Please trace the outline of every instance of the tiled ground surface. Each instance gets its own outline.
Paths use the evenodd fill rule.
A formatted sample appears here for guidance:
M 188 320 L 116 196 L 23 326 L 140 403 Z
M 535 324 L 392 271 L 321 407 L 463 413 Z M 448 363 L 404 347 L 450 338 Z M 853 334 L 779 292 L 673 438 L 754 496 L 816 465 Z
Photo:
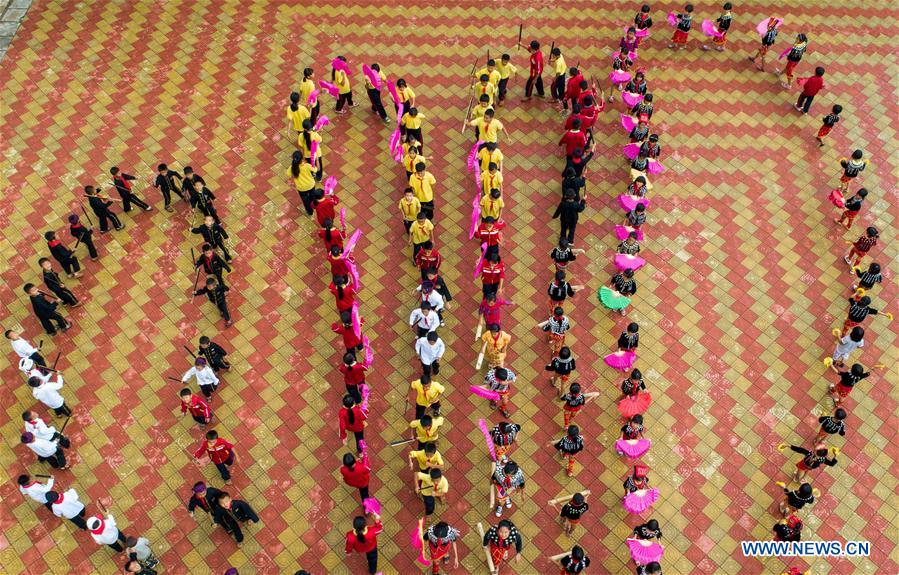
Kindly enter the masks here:
M 485 453 L 476 420 L 495 417 L 465 390 L 474 381 L 476 286 L 469 280 L 476 252 L 465 234 L 471 186 L 463 164 L 470 136 L 458 134 L 466 103 L 466 76 L 474 58 L 510 50 L 518 67 L 526 65 L 525 52 L 512 50 L 519 17 L 525 22 L 525 37 L 556 43 L 605 85 L 610 50 L 636 4 L 548 6 L 546 2 L 456 3 L 453 8 L 395 8 L 389 3 L 332 5 L 320 11 L 264 1 L 132 3 L 58 1 L 33 5 L 2 66 L 3 281 L 2 327 L 20 325 L 33 341 L 41 337 L 20 291 L 45 249 L 40 236 L 77 205 L 76 185 L 101 181 L 113 162 L 140 176 L 138 190 L 160 205 L 148 182 L 156 162 L 195 166 L 218 195 L 239 255 L 231 279 L 236 325 L 225 331 L 208 304 L 192 301 L 186 209 L 125 217 L 127 230 L 99 240 L 103 256 L 73 288 L 88 304 L 70 314 L 78 327 L 44 343 L 50 355 L 60 350 L 72 405 L 73 470 L 56 476 L 92 503 L 103 499 L 128 532 L 148 535 L 169 573 L 222 573 L 229 563 L 248 573 L 360 573 L 360 557 L 343 558 L 342 537 L 356 511 L 353 494 L 339 481 L 335 407 L 340 397 L 337 340 L 326 331 L 334 313 L 318 245 L 283 174 L 292 147 L 283 138 L 283 102 L 305 65 L 323 73 L 331 57 L 345 53 L 354 67 L 377 60 L 391 77 L 405 76 L 419 95 L 438 192 L 438 234 L 457 303 L 442 334 L 448 345 L 445 453 L 452 490 L 443 517 L 464 531 L 461 572 L 485 573 L 475 523 L 488 520 Z M 744 59 L 757 40 L 750 30 L 779 3 L 741 3 L 728 52 L 705 54 L 695 48 L 674 55 L 663 48 L 665 28 L 639 55 L 649 71 L 669 172 L 657 181 L 647 234 L 648 269 L 639 273 L 640 291 L 630 318 L 642 324 L 640 360 L 656 400 L 647 415 L 652 477 L 663 493 L 654 513 L 666 533 L 665 573 L 778 573 L 792 562 L 742 559 L 738 541 L 769 538 L 781 481 L 793 467 L 773 446 L 809 437 L 829 379 L 819 361 L 831 350 L 830 328 L 841 322 L 850 279 L 839 259 L 851 234 L 835 228 L 825 194 L 836 182 L 838 157 L 860 146 L 873 160 L 862 181 L 873 193 L 860 223 L 880 226 L 885 240 L 896 236 L 896 165 L 889 93 L 896 93 L 894 41 L 896 10 L 872 1 L 854 9 L 818 4 L 776 13 L 787 19 L 777 53 L 793 33 L 805 30 L 813 39 L 800 74 L 824 62 L 829 84 L 808 118 L 797 116 L 773 75 L 756 72 Z M 627 470 L 611 448 L 618 422 L 613 400 L 619 376 L 601 362 L 625 321 L 584 296 L 572 314 L 579 381 L 602 393 L 580 418 L 591 441 L 572 480 L 542 445 L 558 434 L 560 416 L 541 374 L 544 347 L 533 327 L 542 317 L 561 160 L 553 150 L 560 117 L 544 103 L 519 104 L 522 81 L 514 81 L 512 103 L 499 114 L 511 133 L 503 142 L 508 210 L 512 349 L 510 365 L 520 374 L 513 419 L 525 425 L 517 458 L 530 479 L 529 499 L 511 515 L 527 538 L 519 573 L 553 573 L 545 557 L 570 547 L 543 502 L 579 488 L 593 489 L 592 513 L 575 536 L 595 560 L 595 573 L 631 572 L 623 539 L 635 521 L 620 509 L 620 483 Z M 388 530 L 381 543 L 384 573 L 414 570 L 407 534 L 419 511 L 401 450 L 385 445 L 403 430 L 402 391 L 414 372 L 406 322 L 415 276 L 405 260 L 393 207 L 403 176 L 385 152 L 389 132 L 361 106 L 325 129 L 327 172 L 337 176 L 351 225 L 365 230 L 358 252 L 364 281 L 363 312 L 377 353 L 370 438 Z M 806 516 L 807 538 L 872 541 L 870 559 L 813 561 L 813 573 L 897 573 L 896 324 L 871 320 L 863 362 L 888 366 L 852 395 L 850 425 L 838 466 L 814 480 L 824 495 Z M 214 469 L 195 467 L 188 456 L 201 436 L 177 415 L 176 385 L 164 379 L 188 367 L 182 345 L 208 333 L 234 351 L 235 372 L 225 376 L 216 409 L 223 436 L 235 439 L 242 455 L 233 490 L 256 507 L 263 519 L 242 547 L 188 517 L 182 505 L 190 484 L 203 477 L 218 485 Z M 0 488 L 0 571 L 7 573 L 114 573 L 122 561 L 19 496 L 10 480 Z M 610 275 L 611 226 L 621 216 L 615 200 L 626 178 L 616 105 L 600 119 L 598 155 L 590 175 L 590 203 L 577 239 L 590 251 L 573 266 L 576 280 L 593 292 Z M 8 355 L 3 370 L 3 468 L 11 480 L 24 469 L 43 471 L 17 442 L 22 408 L 33 405 Z M 885 241 L 875 251 L 889 278 L 874 300 L 895 309 L 896 244 Z M 812 139 L 823 111 L 837 101 L 847 110 L 828 147 L 818 150 Z M 718 14 L 706 1 L 697 5 L 698 19 Z M 880 63 L 881 70 L 863 65 L 865 53 Z M 356 99 L 366 99 L 356 76 Z

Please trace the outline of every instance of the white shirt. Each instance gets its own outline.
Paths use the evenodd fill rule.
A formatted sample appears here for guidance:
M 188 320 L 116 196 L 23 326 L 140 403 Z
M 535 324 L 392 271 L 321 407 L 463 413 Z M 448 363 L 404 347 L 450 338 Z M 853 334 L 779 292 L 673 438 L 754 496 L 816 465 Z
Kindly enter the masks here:
M 55 409 L 60 408 L 64 403 L 64 399 L 57 391 L 63 387 L 63 380 L 62 375 L 57 375 L 57 382 L 50 382 L 48 377 L 47 381 L 39 386 L 32 389 L 33 398 L 43 403 L 50 408 Z
M 117 541 L 119 532 L 114 519 L 111 514 L 106 517 L 102 526 L 102 531 L 95 533 L 92 529 L 90 532 L 94 540 L 99 544 L 111 545 Z M 102 520 L 102 516 L 94 516 L 97 518 Z
M 426 365 L 430 365 L 435 361 L 440 359 L 445 354 L 445 343 L 438 337 L 437 341 L 432 345 L 428 342 L 427 337 L 421 337 L 416 340 L 415 349 L 422 363 Z
M 416 325 L 420 328 L 430 331 L 435 331 L 439 326 L 439 319 L 436 312 L 431 311 L 428 316 L 425 316 L 420 308 L 416 308 L 410 313 L 409 324 L 411 326 Z
M 20 338 L 10 342 L 13 349 L 21 359 L 28 358 L 39 350 L 32 345 L 27 340 Z
M 45 485 L 37 482 L 33 482 L 26 486 L 19 485 L 19 489 L 22 494 L 28 496 L 39 503 L 43 504 L 46 503 L 46 499 L 45 494 L 50 491 L 51 491 L 54 484 L 54 478 L 51 477 Z
M 138 561 L 145 561 L 152 553 L 152 552 L 149 546 L 149 540 L 143 537 L 139 537 L 135 546 L 131 548 L 135 554 Z
M 444 309 L 445 304 L 443 296 L 436 291 L 437 290 L 432 290 L 427 297 L 423 298 L 422 301 L 427 301 L 431 306 L 433 311 L 440 311 Z M 422 292 L 420 284 L 416 291 Z
M 192 377 L 196 377 L 198 385 L 209 385 L 216 386 L 219 384 L 219 380 L 212 369 L 208 365 L 200 369 L 193 367 L 186 372 L 182 378 L 182 382 L 188 382 Z
M 35 437 L 33 442 L 26 444 L 28 448 L 29 448 L 39 456 L 45 458 L 53 457 L 58 449 L 57 443 Z
M 71 488 L 61 495 L 63 495 L 63 499 L 62 503 L 55 503 L 51 504 L 51 511 L 58 517 L 63 517 L 71 519 L 78 515 L 85 507 L 83 503 L 79 501 L 77 492 Z
M 52 377 L 53 373 L 49 372 L 45 373 L 35 367 L 28 371 L 23 371 L 24 375 L 25 373 L 26 380 L 32 377 L 37 377 L 46 383 Z
M 56 432 L 55 427 L 47 425 L 39 416 L 32 421 L 24 421 L 24 428 L 25 432 L 32 433 L 36 438 L 43 439 L 48 441 L 52 440 L 53 436 Z

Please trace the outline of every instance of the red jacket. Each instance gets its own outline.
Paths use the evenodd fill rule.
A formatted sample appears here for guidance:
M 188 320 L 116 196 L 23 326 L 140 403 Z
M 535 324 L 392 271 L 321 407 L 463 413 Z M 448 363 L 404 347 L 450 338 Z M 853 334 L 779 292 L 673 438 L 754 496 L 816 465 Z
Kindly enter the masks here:
M 349 268 L 346 261 L 347 258 L 342 255 L 341 256 L 333 257 L 330 253 L 330 247 L 328 247 L 328 251 L 327 258 L 331 268 L 331 272 L 332 276 L 340 276 L 349 275 Z
M 192 394 L 189 405 L 181 401 L 181 410 L 182 414 L 190 411 L 192 416 L 202 417 L 208 421 L 212 414 L 209 405 L 197 396 Z
M 420 250 L 415 259 L 416 263 L 420 269 L 428 269 L 430 268 L 439 269 L 442 259 L 437 249 L 425 250 Z
M 341 231 L 335 227 L 330 230 L 330 241 L 326 237 L 326 233 L 324 229 L 319 230 L 318 234 L 324 243 L 325 249 L 330 258 L 330 253 L 331 247 L 335 245 L 343 248 L 344 242 L 344 237 Z
M 370 476 L 370 467 L 358 460 L 351 470 L 346 466 L 341 466 L 340 471 L 346 484 L 351 487 L 360 488 L 369 486 Z
M 362 343 L 361 335 L 357 337 L 351 325 L 348 328 L 343 325 L 335 322 L 332 326 L 332 331 L 342 336 L 344 344 L 347 349 L 353 349 Z M 363 321 L 359 323 L 364 323 L 364 319 Z
M 365 382 L 365 375 L 366 367 L 359 363 L 357 363 L 352 366 L 348 366 L 344 364 L 339 367 L 339 371 L 344 375 L 344 379 L 345 385 L 358 385 Z
M 542 53 L 538 51 L 531 54 L 530 59 L 530 76 L 533 77 L 541 76 L 543 71 L 544 65 Z
M 483 284 L 498 284 L 501 280 L 505 278 L 505 267 L 503 262 L 500 262 L 496 267 L 492 267 L 486 264 L 482 269 L 481 277 Z
M 348 284 L 342 287 L 343 297 L 341 298 L 337 288 L 333 282 L 330 282 L 329 288 L 335 297 L 337 308 L 339 312 L 346 311 L 350 311 L 355 301 L 356 290 Z
M 335 195 L 327 195 L 319 201 L 315 203 L 314 207 L 319 225 L 323 225 L 325 219 L 330 219 L 335 222 L 335 206 L 339 204 L 339 198 Z
M 567 99 L 577 100 L 581 92 L 580 82 L 584 80 L 584 76 L 579 72 L 577 76 L 572 77 L 568 80 L 564 96 Z
M 803 90 L 802 94 L 806 96 L 814 96 L 822 90 L 824 86 L 824 79 L 820 76 L 813 76 L 805 79 L 803 86 Z
M 233 444 L 219 437 L 211 447 L 206 440 L 195 453 L 195 458 L 199 459 L 206 452 L 209 456 L 210 460 L 214 463 L 224 463 L 233 453 Z
M 503 222 L 495 222 L 490 230 L 486 229 L 487 224 L 481 223 L 478 228 L 476 235 L 479 241 L 487 243 L 488 246 L 495 246 L 500 244 L 501 232 L 504 227 Z
M 347 436 L 347 431 L 356 432 L 360 432 L 364 430 L 364 423 L 367 417 L 363 410 L 358 406 L 354 406 L 352 410 L 354 417 L 354 422 L 352 423 L 348 422 L 349 409 L 345 408 L 340 409 L 338 414 L 339 420 L 340 439 L 345 440 Z
M 565 145 L 566 149 L 566 156 L 572 156 L 575 149 L 579 148 L 584 149 L 586 145 L 586 135 L 582 130 L 575 131 L 568 130 L 562 137 L 559 142 L 559 145 Z
M 368 528 L 364 535 L 365 539 L 364 543 L 359 541 L 355 531 L 351 531 L 347 533 L 345 551 L 348 554 L 354 551 L 362 553 L 367 553 L 377 548 L 377 535 L 382 532 L 383 528 L 382 523 L 379 521 Z

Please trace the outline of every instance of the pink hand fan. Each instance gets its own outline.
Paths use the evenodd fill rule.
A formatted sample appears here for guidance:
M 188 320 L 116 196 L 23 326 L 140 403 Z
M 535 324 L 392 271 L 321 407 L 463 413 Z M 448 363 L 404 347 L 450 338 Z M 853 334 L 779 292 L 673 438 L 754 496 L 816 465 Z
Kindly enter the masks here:
M 431 562 L 424 555 L 424 538 L 423 525 L 424 519 L 422 518 L 418 520 L 418 521 L 414 530 L 410 534 L 411 547 L 419 551 L 418 562 L 425 566 L 430 566 Z
M 483 141 L 478 140 L 472 147 L 468 155 L 467 162 L 468 169 L 471 173 L 475 170 L 475 166 L 478 164 L 477 157 L 479 148 L 483 143 Z
M 368 409 L 370 394 L 370 389 L 368 385 L 363 383 L 358 385 L 362 399 L 362 401 L 360 405 L 360 409 L 364 412 L 368 413 Z
M 480 206 L 479 197 L 476 195 L 472 203 L 472 210 L 469 233 L 469 239 L 473 238 L 478 228 L 481 211 Z
M 635 415 L 645 413 L 652 401 L 650 392 L 642 392 L 634 396 L 628 396 L 621 400 L 618 405 L 618 409 L 622 416 L 629 419 Z
M 621 455 L 626 455 L 628 458 L 635 459 L 642 457 L 650 448 L 652 444 L 651 440 L 646 439 L 626 440 L 620 439 L 616 441 L 615 446 L 616 452 Z
M 317 159 L 319 144 L 317 140 L 312 140 L 310 147 L 310 156 L 314 164 Z
M 627 114 L 620 114 L 620 121 L 622 126 L 626 132 L 630 133 L 636 125 L 637 121 L 631 116 Z
M 364 511 L 366 514 L 371 513 L 381 516 L 381 505 L 379 501 L 375 498 L 369 497 L 371 498 L 366 498 L 363 502 Z
M 617 84 L 625 83 L 631 80 L 631 74 L 627 72 L 620 70 L 614 70 L 609 73 L 609 78 L 612 83 Z
M 393 101 L 398 106 L 400 102 L 400 98 L 395 85 L 393 81 L 387 81 L 388 91 L 390 95 Z M 398 115 L 400 117 L 403 115 L 399 112 Z
M 622 100 L 631 108 L 642 102 L 644 98 L 644 96 L 640 94 L 628 92 L 624 91 L 626 92 L 622 92 Z
M 321 115 L 312 129 L 315 131 L 319 131 L 321 128 L 330 124 L 330 120 L 327 116 Z
M 359 312 L 358 307 L 358 302 L 354 302 L 351 309 L 351 317 L 353 332 L 357 338 L 361 337 L 361 321 Z
M 326 81 L 320 80 L 319 83 L 320 87 L 326 91 L 335 98 L 339 98 L 339 89 L 335 85 L 331 83 Z
M 351 253 L 362 234 L 361 229 L 355 230 L 346 243 L 344 247 L 344 252 L 347 257 Z
M 639 143 L 631 143 L 624 146 L 623 152 L 626 157 L 631 160 L 635 159 L 639 154 L 639 150 L 641 146 Z M 624 95 L 628 94 L 626 91 Z
M 346 209 L 345 207 L 340 209 L 339 216 L 340 225 L 342 230 L 346 230 Z
M 767 18 L 758 24 L 756 29 L 759 35 L 763 37 L 767 32 L 769 22 L 772 18 Z M 784 21 L 780 19 L 775 19 L 776 21 L 775 28 L 778 28 Z
M 623 500 L 623 506 L 630 514 L 639 514 L 651 508 L 660 495 L 658 488 L 653 488 L 646 490 L 640 490 L 626 495 Z
M 329 176 L 325 181 L 323 188 L 325 195 L 333 195 L 337 184 L 337 179 L 333 176 Z
M 839 189 L 834 189 L 828 196 L 828 200 L 835 206 L 839 208 L 845 208 L 844 199 L 842 193 Z
M 660 561 L 664 553 L 664 547 L 658 543 L 650 540 L 631 539 L 627 539 L 627 544 L 632 558 L 637 565 L 644 565 L 652 562 L 656 562 Z
M 370 345 L 369 337 L 363 335 L 363 348 L 365 357 L 364 358 L 363 365 L 367 368 L 371 366 L 373 362 L 374 356 L 374 352 Z
M 705 36 L 721 38 L 724 35 L 718 31 L 714 23 L 708 19 L 704 19 L 701 26 L 703 32 Z
M 623 371 L 630 370 L 634 365 L 636 358 L 636 353 L 632 351 L 618 351 L 603 357 L 606 364 L 616 369 Z
M 670 26 L 675 27 L 678 25 L 678 19 L 677 14 L 673 12 L 669 12 L 667 16 L 667 22 L 668 22 Z
M 362 69 L 364 74 L 372 85 L 376 90 L 380 90 L 382 85 L 380 75 L 376 72 L 367 64 L 363 64 Z
M 479 427 L 483 434 L 485 438 L 486 445 L 491 458 L 495 462 L 497 459 L 493 439 L 486 422 L 484 419 L 479 419 Z
M 317 98 L 319 94 L 319 90 L 313 89 L 310 93 L 308 98 L 307 99 L 307 107 L 312 107 L 316 104 Z
M 332 69 L 339 70 L 344 72 L 348 77 L 352 75 L 352 72 L 347 63 L 339 58 L 334 58 L 331 63 Z
M 618 196 L 618 201 L 622 208 L 626 211 L 630 211 L 634 209 L 638 204 L 642 204 L 648 207 L 650 202 L 647 198 L 635 198 L 634 196 L 623 194 Z
M 625 226 L 621 225 L 615 225 L 615 232 L 617 239 L 622 240 L 626 239 L 629 235 L 630 231 L 635 231 L 637 234 L 637 241 L 644 241 L 644 235 L 641 229 L 634 230 Z
M 614 263 L 617 269 L 622 270 L 628 269 L 637 270 L 644 266 L 646 262 L 644 258 L 639 257 L 626 254 L 615 254 Z
M 486 399 L 493 401 L 500 401 L 500 395 L 496 392 L 488 390 L 476 385 L 471 385 L 469 389 L 474 394 Z
M 659 174 L 665 171 L 664 166 L 658 161 L 650 158 L 648 164 L 648 173 L 654 175 Z
M 348 272 L 350 279 L 354 288 L 358 291 L 361 286 L 358 270 L 355 262 L 348 258 L 345 261 Z

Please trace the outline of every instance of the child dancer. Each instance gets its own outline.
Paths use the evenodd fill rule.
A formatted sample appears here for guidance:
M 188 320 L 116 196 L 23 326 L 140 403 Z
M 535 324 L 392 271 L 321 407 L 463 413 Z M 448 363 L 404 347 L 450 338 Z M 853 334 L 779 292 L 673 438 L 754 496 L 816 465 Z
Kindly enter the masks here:
M 842 105 L 834 105 L 830 114 L 826 115 L 822 120 L 822 125 L 816 136 L 816 140 L 819 144 L 819 148 L 825 146 L 824 138 L 831 132 L 833 128 L 840 120 L 840 115 L 842 111 Z
M 577 291 L 583 289 L 582 285 L 573 285 L 566 281 L 566 273 L 563 271 L 556 271 L 553 281 L 547 289 L 547 293 L 549 297 L 549 303 L 548 307 L 551 314 L 558 307 L 562 307 L 567 297 L 573 297 Z
M 634 19 L 634 26 L 637 31 L 649 30 L 653 24 L 652 19 L 649 14 L 650 12 L 650 6 L 647 4 L 643 4 L 640 10 L 636 15 Z
M 225 319 L 225 327 L 229 327 L 233 324 L 227 305 L 226 294 L 231 288 L 218 283 L 214 277 L 207 277 L 204 288 L 193 292 L 193 296 L 206 295 L 210 302 L 214 303 L 218 309 L 223 319 Z
M 639 369 L 633 369 L 628 377 L 623 380 L 620 386 L 623 395 L 618 400 L 635 396 L 641 391 L 646 391 L 646 386 Z
M 621 428 L 621 439 L 628 441 L 642 439 L 645 429 L 643 425 L 643 418 L 641 414 L 634 414 Z
M 715 28 L 720 35 L 712 36 L 712 40 L 716 51 L 723 52 L 727 41 L 727 33 L 732 23 L 733 18 L 732 11 L 732 5 L 729 1 L 722 6 L 723 12 L 716 20 Z M 710 47 L 703 43 L 702 49 L 707 51 Z
M 747 59 L 755 64 L 758 70 L 764 71 L 765 59 L 767 53 L 769 49 L 775 42 L 778 31 L 778 26 L 782 21 L 774 17 L 769 17 L 766 32 L 762 35 L 761 44 L 756 55 Z
M 852 244 L 852 248 L 843 258 L 846 263 L 852 268 L 858 266 L 864 257 L 877 242 L 879 235 L 877 228 L 872 226 L 867 228 L 865 235 L 860 237 Z M 851 260 L 854 256 L 854 261 Z
M 618 339 L 617 344 L 619 351 L 634 351 L 638 348 L 639 342 L 639 325 L 634 322 L 627 325 L 626 331 L 621 334 Z
M 870 372 L 865 372 L 864 367 L 860 364 L 854 363 L 849 370 L 843 371 L 837 371 L 840 378 L 840 382 L 829 384 L 829 390 L 834 403 L 838 405 L 850 394 L 856 384 L 870 376 Z
M 179 393 L 181 401 L 181 408 L 182 418 L 189 411 L 193 419 L 202 429 L 211 422 L 212 416 L 212 412 L 208 404 L 191 392 L 189 388 L 183 388 Z
M 361 391 L 359 386 L 365 383 L 365 373 L 367 369 L 365 366 L 357 362 L 355 354 L 351 353 L 346 353 L 343 357 L 343 362 L 338 370 L 343 374 L 346 391 L 349 396 L 352 397 L 355 404 L 361 404 L 362 400 Z
M 367 561 L 367 570 L 370 575 L 375 575 L 378 571 L 378 548 L 377 537 L 383 530 L 383 525 L 380 518 L 377 514 L 372 513 L 371 516 L 375 521 L 370 527 L 365 516 L 356 516 L 353 521 L 353 530 L 346 533 L 345 555 L 348 555 L 353 552 L 364 553 Z
M 868 193 L 865 188 L 861 188 L 852 196 L 844 201 L 844 211 L 839 219 L 834 219 L 834 222 L 844 226 L 847 230 L 851 229 L 854 220 L 860 212 L 864 201 Z
M 832 356 L 832 361 L 831 368 L 836 371 L 836 368 L 843 368 L 850 355 L 855 350 L 864 347 L 864 328 L 857 326 L 852 328 L 849 334 L 837 337 L 837 344 Z M 835 330 L 835 334 L 839 334 L 839 330 Z
M 551 380 L 551 384 L 557 391 L 558 399 L 562 399 L 567 390 L 565 389 L 571 373 L 576 369 L 576 362 L 570 350 L 567 346 L 562 346 L 559 351 L 559 355 L 553 358 L 550 364 L 546 365 L 545 370 L 553 373 Z
M 412 187 L 406 187 L 403 196 L 399 201 L 398 208 L 401 214 L 406 236 L 410 237 L 410 227 L 416 222 L 421 211 L 421 203 L 414 195 Z
M 825 68 L 820 67 L 816 67 L 814 76 L 801 79 L 797 82 L 803 87 L 796 104 L 795 108 L 803 113 L 808 113 L 815 96 L 824 88 L 824 82 L 823 77 L 825 73 Z
M 207 366 L 207 361 L 205 357 L 197 357 L 195 360 L 195 365 L 188 370 L 181 378 L 182 383 L 187 383 L 195 376 L 200 389 L 206 398 L 207 401 L 211 401 L 213 392 L 217 389 L 220 381 L 211 368 Z
M 506 357 L 509 345 L 512 339 L 511 335 L 501 329 L 499 325 L 495 324 L 487 325 L 488 331 L 481 336 L 483 342 L 480 354 L 485 357 L 489 368 L 504 367 Z
M 338 411 L 339 434 L 342 445 L 345 445 L 347 440 L 347 431 L 353 432 L 356 443 L 357 453 L 361 456 L 363 452 L 364 433 L 364 429 L 366 425 L 367 414 L 350 394 L 343 396 L 342 403 L 343 407 Z
M 869 315 L 873 315 L 882 314 L 891 319 L 891 315 L 885 312 L 870 307 L 871 299 L 867 295 L 857 299 L 855 297 L 847 299 L 850 306 L 848 311 L 847 318 L 844 322 L 841 336 L 845 336 L 853 327 L 860 326 Z
M 563 425 L 567 428 L 573 421 L 576 415 L 579 413 L 586 403 L 587 397 L 581 393 L 581 387 L 579 383 L 575 382 L 570 387 L 569 391 L 559 398 L 563 403 L 563 415 L 564 421 Z
M 427 540 L 430 553 L 431 567 L 431 571 L 432 575 L 439 575 L 441 572 L 441 561 L 444 567 L 448 567 L 450 556 L 450 547 L 452 547 L 452 554 L 454 561 L 453 565 L 454 569 L 459 569 L 459 560 L 457 547 L 456 543 L 461 536 L 458 530 L 449 526 L 446 522 L 441 521 L 429 527 L 425 533 L 425 539 Z
M 563 308 L 556 306 L 553 310 L 553 315 L 546 321 L 540 323 L 537 327 L 541 328 L 547 335 L 546 340 L 550 347 L 551 357 L 555 357 L 559 352 L 565 342 L 565 336 L 570 327 L 570 323 L 568 319 L 564 314 Z
M 344 114 L 348 111 L 347 108 L 358 106 L 353 102 L 352 95 L 352 90 L 348 76 L 344 70 L 336 68 L 332 64 L 331 77 L 331 83 L 338 89 L 339 94 L 336 106 L 337 113 Z M 342 55 L 335 58 L 346 64 L 347 59 Z
M 530 61 L 529 76 L 526 83 L 525 94 L 525 101 L 530 100 L 535 86 L 539 98 L 544 97 L 544 89 L 542 77 L 542 73 L 544 65 L 542 53 L 540 50 L 540 43 L 534 40 L 529 43 L 528 49 L 530 56 Z
M 500 517 L 503 512 L 503 505 L 507 508 L 511 509 L 513 503 L 512 498 L 513 494 L 520 491 L 523 498 L 525 486 L 525 477 L 522 471 L 514 461 L 509 460 L 504 463 L 500 461 L 495 463 L 492 478 L 493 486 L 495 487 L 497 504 L 495 510 L 495 516 Z
M 649 483 L 648 472 L 649 468 L 643 465 L 635 465 L 632 474 L 627 477 L 623 484 L 623 487 L 625 491 L 625 496 L 640 490 L 644 490 L 649 488 Z
M 787 63 L 783 71 L 785 78 L 781 83 L 781 87 L 789 88 L 792 83 L 795 69 L 801 60 L 808 46 L 808 40 L 805 34 L 799 33 L 786 56 Z
M 367 456 L 363 454 L 360 460 L 348 453 L 343 455 L 342 461 L 343 465 L 340 469 L 340 472 L 346 485 L 359 489 L 360 499 L 364 505 L 365 500 L 369 498 L 369 489 L 371 469 Z
M 880 265 L 877 263 L 871 263 L 866 271 L 859 268 L 855 268 L 855 273 L 858 279 L 857 283 L 853 283 L 852 288 L 854 290 L 861 288 L 865 290 L 866 292 L 871 290 L 875 285 L 882 282 L 883 278 Z
M 566 239 L 569 245 L 574 245 L 575 232 L 579 218 L 579 214 L 584 211 L 586 204 L 586 197 L 578 198 L 574 190 L 568 188 L 564 193 L 562 200 L 556 209 L 553 215 L 553 219 L 560 218 L 560 239 Z
M 45 284 L 48 288 L 64 305 L 72 307 L 77 307 L 82 304 L 65 285 L 60 278 L 58 274 L 52 268 L 52 262 L 47 258 L 41 258 L 37 261 L 42 269 L 42 275 Z
M 498 574 L 501 566 L 509 557 L 509 551 L 514 547 L 516 552 L 515 559 L 516 563 L 520 563 L 523 539 L 513 523 L 509 520 L 501 520 L 496 526 L 492 526 L 484 535 L 482 540 L 482 544 L 489 554 L 494 566 L 494 572 L 490 575 Z M 538 94 L 542 96 L 542 92 L 538 89 Z M 538 86 L 542 87 L 542 83 Z
M 382 103 L 380 85 L 377 89 L 366 74 L 365 81 L 366 90 L 371 104 L 371 111 L 377 114 L 384 123 L 389 123 L 389 119 Z M 387 81 L 387 77 L 381 69 L 378 63 L 373 63 L 370 67 L 380 80 L 382 87 Z
M 585 495 L 581 493 L 574 493 L 568 502 L 563 505 L 560 511 L 559 520 L 566 534 L 570 536 L 589 508 Z
M 830 467 L 836 465 L 837 461 L 836 457 L 828 458 L 830 451 L 826 445 L 822 443 L 817 443 L 812 451 L 806 449 L 800 446 L 789 445 L 790 450 L 803 455 L 803 459 L 796 464 L 796 470 L 791 480 L 797 482 L 801 482 L 810 470 L 816 469 L 822 465 Z
M 497 460 L 504 462 L 508 460 L 507 456 L 510 451 L 521 428 L 520 425 L 504 421 L 495 425 L 491 431 L 491 437 L 494 444 Z
M 288 177 L 292 179 L 296 190 L 301 200 L 307 215 L 311 216 L 314 212 L 312 205 L 313 199 L 313 193 L 316 183 L 317 169 L 312 162 L 311 158 L 305 160 L 303 154 L 300 150 L 295 150 L 292 155 L 291 164 L 286 173 Z
M 692 13 L 694 8 L 692 4 L 687 4 L 684 9 L 684 13 L 677 14 L 677 25 L 670 44 L 669 43 L 668 48 L 675 48 L 684 49 L 688 41 L 689 32 L 692 26 Z
M 226 485 L 232 484 L 231 478 L 230 467 L 238 461 L 237 455 L 233 444 L 224 439 L 220 438 L 216 430 L 206 431 L 204 443 L 198 448 L 194 454 L 194 459 L 198 464 L 200 459 L 204 454 L 208 455 L 210 461 L 215 465 Z
M 638 235 L 634 230 L 628 234 L 628 237 L 619 244 L 616 250 L 618 254 L 635 255 L 640 252 L 640 245 L 637 239 Z
M 813 504 L 815 499 L 811 484 L 803 482 L 797 490 L 791 490 L 786 487 L 782 488 L 785 498 L 779 505 L 779 509 L 784 517 L 795 514 L 795 512 L 802 509 L 807 505 Z
M 819 417 L 820 428 L 814 440 L 814 443 L 819 443 L 829 435 L 839 434 L 841 436 L 845 436 L 846 431 L 845 426 L 845 420 L 847 416 L 847 412 L 841 407 L 836 407 L 832 415 L 824 415 Z
M 489 390 L 497 393 L 500 397 L 498 406 L 501 414 L 505 417 L 510 417 L 508 400 L 511 393 L 511 386 L 516 382 L 516 376 L 512 370 L 507 368 L 499 367 L 500 368 L 489 369 L 484 378 L 484 387 Z M 490 400 L 490 409 L 497 409 L 497 402 Z
M 637 282 L 633 278 L 635 272 L 631 269 L 625 269 L 624 271 L 617 274 L 612 277 L 609 285 L 622 296 L 627 297 L 635 295 L 637 291 Z M 622 316 L 626 315 L 627 305 L 619 309 Z
M 582 547 L 575 545 L 568 554 L 566 554 L 557 561 L 561 568 L 560 575 L 575 574 L 584 572 L 585 568 L 590 565 L 590 559 L 585 553 Z
M 574 468 L 576 455 L 583 450 L 584 444 L 584 440 L 577 425 L 569 425 L 567 428 L 567 435 L 552 443 L 562 459 L 567 459 L 566 471 L 567 477 L 573 477 L 574 473 Z

